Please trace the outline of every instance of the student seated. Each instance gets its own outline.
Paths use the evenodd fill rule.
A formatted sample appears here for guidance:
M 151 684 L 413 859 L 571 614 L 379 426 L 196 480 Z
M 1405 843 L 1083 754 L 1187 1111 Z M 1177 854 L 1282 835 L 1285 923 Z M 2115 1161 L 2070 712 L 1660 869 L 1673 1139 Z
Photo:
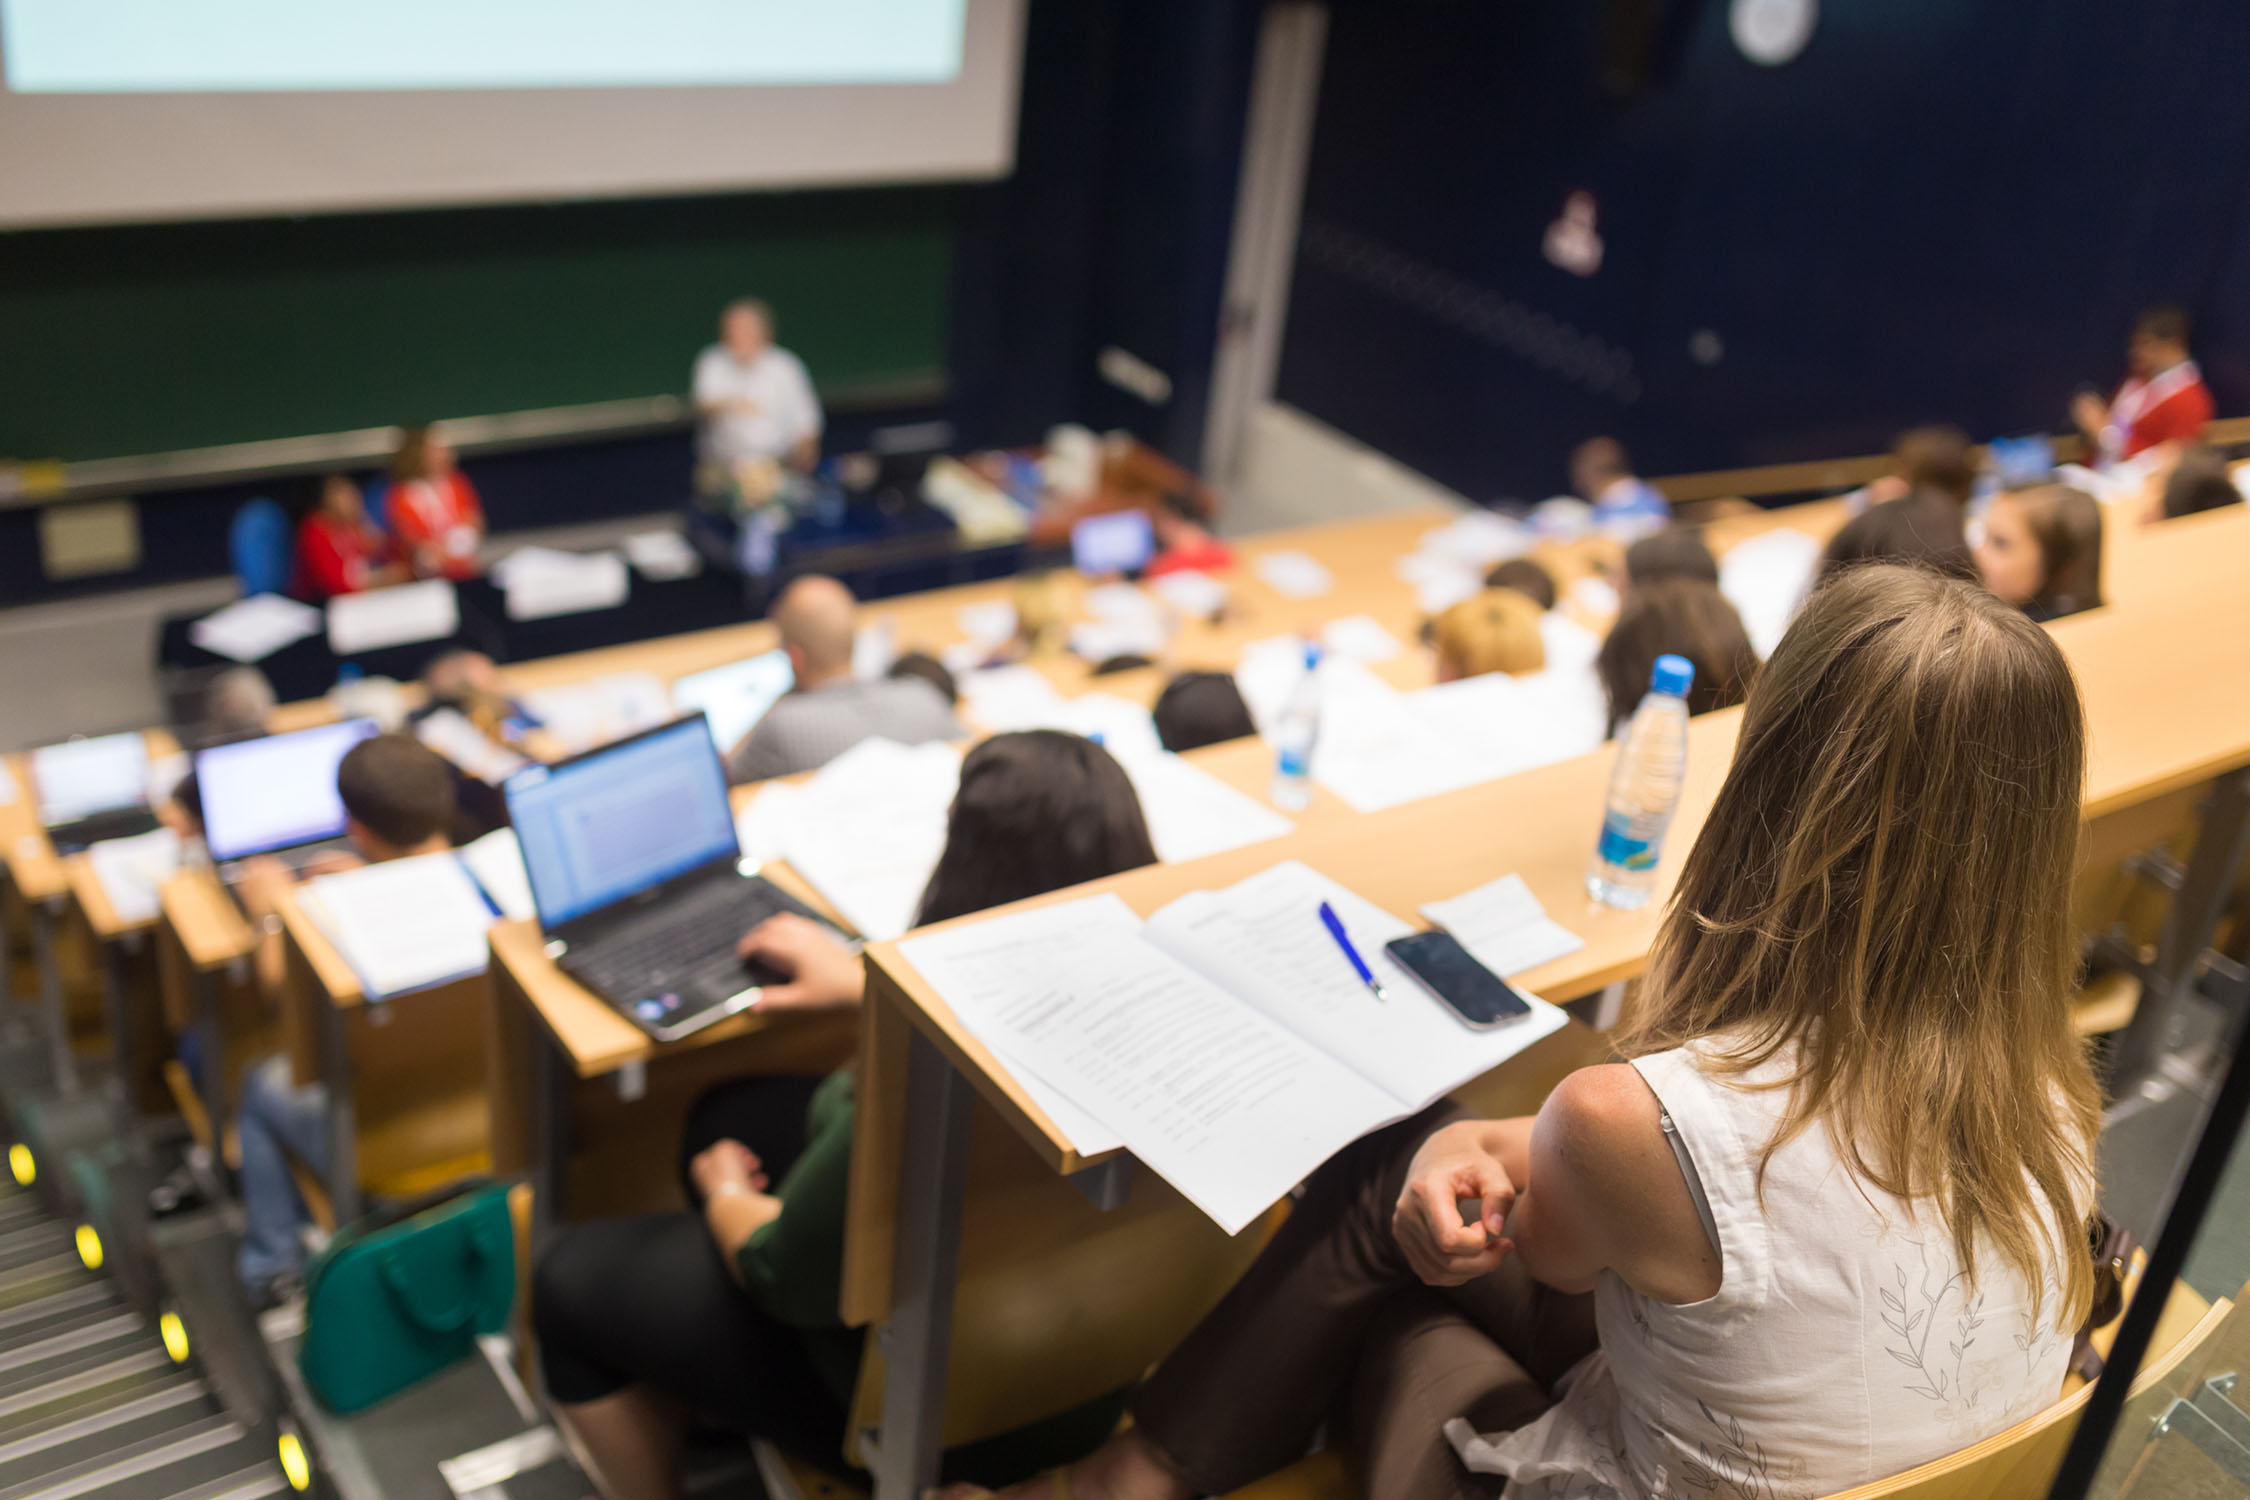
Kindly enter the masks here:
M 2166 481 L 2150 520 L 2170 519 L 2243 502 L 2243 494 L 2235 484 L 2229 462 L 2213 448 L 2199 443 L 2185 446 Z
M 2106 468 L 2164 444 L 2194 442 L 2215 413 L 2212 397 L 2189 350 L 2189 316 L 2178 306 L 2164 305 L 2145 309 L 2134 321 L 2127 352 L 2128 376 L 2107 403 L 2091 391 L 2081 391 L 2072 404 L 2072 418 L 2093 448 L 2092 462 Z
M 1625 592 L 1661 578 L 1674 577 L 1698 579 L 1716 586 L 1720 580 L 1718 563 L 1698 530 L 1682 527 L 1673 527 L 1638 540 L 1625 549 L 1623 583 Z
M 680 1493 L 677 1459 L 691 1418 L 782 1442 L 830 1463 L 840 1448 L 865 1336 L 838 1321 L 855 1076 L 849 1067 L 824 1079 L 759 1077 L 722 1085 L 692 1107 L 683 1146 L 692 1212 L 614 1218 L 566 1228 L 537 1265 L 531 1311 L 548 1392 L 585 1446 L 610 1500 L 669 1500 Z M 944 850 L 922 899 L 920 922 L 936 922 L 1152 863 L 1156 858 L 1131 781 L 1104 748 L 1073 735 L 1044 730 L 995 735 L 965 756 Z M 749 933 L 742 949 L 792 977 L 765 990 L 762 1010 L 857 1005 L 863 967 L 815 923 L 783 915 Z M 1074 1420 L 1056 1419 L 1056 1454 L 1079 1451 L 1114 1426 L 1118 1402 L 1109 1399 Z M 1019 1474 L 1041 1459 L 1004 1466 Z
M 2022 608 L 2034 621 L 2045 621 L 2100 606 L 2102 511 L 2100 503 L 2082 491 L 2058 485 L 2002 493 L 1992 500 L 1974 556 L 1986 587 L 2004 601 Z
M 1166 684 L 1152 708 L 1152 719 L 1163 749 L 1177 753 L 1256 734 L 1256 725 L 1231 673 L 1196 671 L 1179 673 Z
M 1541 565 L 1527 558 L 1518 558 L 1501 562 L 1489 570 L 1484 581 L 1486 587 L 1511 589 L 1532 600 L 1543 612 L 1554 609 L 1557 601 L 1557 587 L 1551 574 Z
M 1573 491 L 1593 505 L 1595 523 L 1606 528 L 1636 533 L 1658 529 L 1671 522 L 1671 506 L 1662 494 L 1633 473 L 1627 451 L 1616 439 L 1600 435 L 1581 444 L 1571 455 L 1570 468 Z
M 1824 581 L 1842 570 L 1870 562 L 1889 562 L 1917 566 L 1966 581 L 1977 581 L 1980 575 L 1966 538 L 1964 517 L 1960 507 L 1937 495 L 1919 493 L 1873 506 L 1848 522 L 1831 538 L 1823 553 L 1818 579 Z
M 1713 584 L 1695 578 L 1667 578 L 1632 590 L 1599 650 L 1595 664 L 1609 708 L 1609 734 L 1618 734 L 1648 691 L 1657 658 L 1667 653 L 1682 656 L 1692 663 L 1696 672 L 1687 700 L 1691 715 L 1743 703 L 1760 664 L 1737 611 Z
M 1448 682 L 1494 672 L 1515 675 L 1537 672 L 1545 666 L 1545 649 L 1540 626 L 1542 611 L 1533 601 L 1512 589 L 1488 589 L 1473 597 L 1453 604 L 1436 618 L 1432 635 L 1437 681 Z
M 408 574 L 403 566 L 391 560 L 391 543 L 367 516 L 360 489 L 346 474 L 334 473 L 320 479 L 315 506 L 297 526 L 292 594 L 309 602 L 320 603 L 334 597 L 402 581 Z
M 1855 511 L 1920 492 L 1947 499 L 1966 509 L 1975 491 L 1978 474 L 1975 448 L 1964 430 L 1946 423 L 1912 427 L 1899 435 L 1892 451 L 1892 470 L 1847 497 Z
M 1149 512 L 1158 552 L 1145 571 L 1145 577 L 1153 578 L 1180 571 L 1220 572 L 1232 567 L 1235 560 L 1232 551 L 1202 524 L 1202 516 L 1190 498 L 1168 490 Z
M 1350 1146 L 1313 1176 L 1261 1258 L 1131 1399 L 1134 1426 L 1067 1472 L 1008 1491 L 1011 1500 L 1175 1500 L 1228 1493 L 1297 1459 L 1327 1423 L 1363 1496 L 1419 1500 L 1506 1491 L 1511 1500 L 1642 1500 L 1653 1495 L 1833 1495 L 1969 1446 L 2054 1403 L 2094 1288 L 2087 1240 L 2101 1097 L 2066 1010 L 2076 948 L 2067 920 L 2086 744 L 2076 684 L 2049 636 L 1977 586 L 1914 570 L 1870 566 L 1816 591 L 1752 692 L 1731 769 L 1685 862 L 1615 1063 L 1578 1070 L 1529 1118 L 1474 1121 L 1446 1102 Z
M 242 665 L 221 670 L 204 685 L 196 721 L 179 735 L 182 745 L 191 751 L 262 737 L 270 733 L 277 695 L 265 675 L 256 666 Z M 203 836 L 200 783 L 191 764 L 157 812 L 158 819 L 182 838 Z
M 236 1109 L 241 1153 L 240 1186 L 247 1224 L 237 1259 L 238 1278 L 255 1306 L 273 1306 L 294 1293 L 303 1258 L 302 1233 L 310 1218 L 289 1169 L 292 1158 L 319 1176 L 327 1171 L 327 1089 L 321 1082 L 297 1086 L 288 1056 L 274 1054 L 248 1066 Z M 339 762 L 336 787 L 347 816 L 347 833 L 360 858 L 372 864 L 450 848 L 447 830 L 454 811 L 454 778 L 448 762 L 407 734 L 391 733 L 360 741 Z M 278 1006 L 287 985 L 286 964 L 276 911 L 280 894 L 294 883 L 288 867 L 267 856 L 246 862 L 237 890 L 250 921 L 264 929 L 254 960 L 260 989 Z
M 407 427 L 391 464 L 391 481 L 386 502 L 386 523 L 413 577 L 465 579 L 479 573 L 478 553 L 485 536 L 485 518 L 476 489 L 457 466 L 453 451 L 436 426 Z
M 887 675 L 893 679 L 913 678 L 921 680 L 936 689 L 949 707 L 958 706 L 959 688 L 954 673 L 937 658 L 923 652 L 908 652 L 900 656 L 892 663 Z
M 854 677 L 855 599 L 836 579 L 810 574 L 792 581 L 779 597 L 771 613 L 794 672 L 794 685 L 727 756 L 730 780 L 736 784 L 817 769 L 866 739 L 880 737 L 910 745 L 963 736 L 964 730 L 938 689 L 916 677 L 897 677 L 863 681 Z

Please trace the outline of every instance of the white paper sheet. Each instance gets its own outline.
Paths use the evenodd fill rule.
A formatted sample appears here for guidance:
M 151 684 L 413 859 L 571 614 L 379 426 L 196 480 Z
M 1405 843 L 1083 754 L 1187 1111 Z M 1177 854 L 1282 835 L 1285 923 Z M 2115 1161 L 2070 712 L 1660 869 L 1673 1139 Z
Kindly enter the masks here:
M 537 915 L 516 832 L 511 828 L 500 828 L 464 846 L 458 852 L 459 858 L 503 917 L 513 920 L 529 920 Z
M 1277 636 L 1255 641 L 1243 648 L 1234 674 L 1237 687 L 1261 733 L 1266 733 L 1305 674 L 1305 642 L 1295 636 Z M 1335 664 L 1330 662 L 1323 670 L 1332 670 Z
M 969 717 L 990 733 L 1049 726 L 1060 713 L 1063 700 L 1048 679 L 1035 668 L 1020 663 L 972 672 L 959 680 L 963 708 Z
M 530 763 L 527 758 L 505 746 L 494 742 L 454 708 L 440 708 L 426 716 L 413 727 L 416 738 L 467 774 L 495 787 Z
M 506 614 L 511 620 L 526 621 L 619 607 L 626 602 L 631 588 L 625 558 L 614 552 L 575 554 L 527 547 L 505 559 L 492 570 L 492 576 L 503 588 Z
M 1169 640 L 1169 629 L 1160 618 L 1151 617 L 1129 621 L 1085 621 L 1074 624 L 1069 631 L 1068 644 L 1071 651 L 1090 665 L 1097 665 L 1122 657 L 1138 657 L 1153 660 L 1161 656 Z
M 1540 616 L 1540 631 L 1544 652 L 1543 670 L 1550 672 L 1577 669 L 1591 669 L 1598 656 L 1602 638 L 1599 634 L 1555 611 L 1547 611 Z
M 1018 617 L 1014 603 L 1007 599 L 995 599 L 964 606 L 957 611 L 957 623 L 969 640 L 989 649 L 997 647 L 1013 638 L 1017 631 Z
M 1434 730 L 1414 713 L 1406 698 L 1354 661 L 1333 659 L 1323 663 L 1322 723 L 1313 758 L 1313 780 L 1360 812 L 1376 811 L 1490 780 L 1501 774 L 1493 760 Z
M 1584 940 L 1552 920 L 1519 874 L 1510 874 L 1456 897 L 1424 904 L 1421 915 L 1454 936 L 1485 967 L 1503 976 L 1516 974 L 1584 948 Z
M 885 676 L 898 657 L 896 620 L 885 615 L 863 623 L 854 634 L 852 665 L 854 679 L 862 681 L 876 680 Z
M 93 872 L 117 918 L 125 924 L 137 926 L 155 921 L 160 909 L 159 889 L 181 867 L 182 849 L 178 835 L 165 827 L 136 836 L 93 843 L 86 851 Z
M 482 972 L 487 962 L 487 933 L 494 916 L 463 863 L 451 851 L 389 861 L 313 880 L 306 888 L 305 909 L 351 967 L 369 998 L 384 998 Z
M 1616 588 L 1604 579 L 1587 576 L 1577 580 L 1570 588 L 1569 597 L 1580 610 L 1598 619 L 1607 619 L 1615 616 L 1620 607 L 1620 598 Z
M 1728 550 L 1720 562 L 1720 589 L 1738 611 L 1750 640 L 1761 658 L 1770 656 L 1810 590 L 1824 548 L 1819 539 L 1792 528 L 1780 528 L 1747 539 Z
M 762 783 L 737 814 L 735 821 L 738 843 L 745 858 L 760 863 L 785 859 L 789 840 L 803 799 L 802 789 L 794 783 L 768 781 Z
M 959 779 L 960 749 L 942 741 L 908 748 L 887 740 L 871 739 L 859 743 L 799 786 L 800 794 L 784 835 L 784 858 L 864 937 L 874 941 L 900 936 L 913 926 L 924 889 L 944 847 L 948 810 Z
M 449 637 L 459 629 L 459 601 L 452 581 L 431 579 L 333 598 L 327 605 L 327 634 L 331 650 L 341 657 L 394 646 Z
M 235 601 L 189 625 L 190 640 L 200 648 L 245 664 L 259 662 L 282 648 L 318 632 L 324 623 L 320 610 L 277 594 L 257 594 Z
M 1589 670 L 1534 674 L 1520 678 L 1486 673 L 1406 694 L 1409 712 L 1431 732 L 1466 749 L 1496 778 L 1583 754 L 1601 744 L 1605 727 L 1599 683 Z
M 1398 638 L 1372 617 L 1362 614 L 1330 621 L 1321 632 L 1326 651 L 1371 665 L 1391 661 L 1405 650 Z
M 1062 729 L 1098 741 L 1122 762 L 1131 757 L 1160 755 L 1161 745 L 1149 710 L 1136 703 L 1107 693 L 1093 692 L 1063 701 L 1055 723 L 1043 727 Z
M 1166 603 L 1187 617 L 1207 620 L 1219 613 L 1227 603 L 1228 591 L 1225 583 L 1200 571 L 1183 570 L 1160 575 L 1149 582 L 1148 588 Z
M 1334 579 L 1329 570 L 1316 559 L 1302 551 L 1285 550 L 1259 554 L 1254 565 L 1259 576 L 1278 593 L 1289 599 L 1306 599 L 1322 596 L 1334 590 Z
M 1502 561 L 1524 556 L 1535 546 L 1537 538 L 1532 529 L 1519 519 L 1481 508 L 1464 513 L 1451 522 L 1424 535 L 1417 546 L 1421 554 L 1447 559 L 1483 571 Z
M 1262 802 L 1244 794 L 1183 758 L 1160 750 L 1117 756 L 1135 787 L 1159 859 L 1166 863 L 1179 863 L 1285 835 L 1294 829 L 1291 821 Z
M 667 721 L 673 714 L 670 695 L 664 683 L 651 673 L 613 674 L 578 685 L 535 690 L 521 695 L 524 706 L 570 754 L 593 748 Z
M 674 580 L 694 576 L 702 571 L 702 558 L 678 531 L 654 530 L 626 536 L 621 543 L 625 555 L 636 570 L 652 580 Z

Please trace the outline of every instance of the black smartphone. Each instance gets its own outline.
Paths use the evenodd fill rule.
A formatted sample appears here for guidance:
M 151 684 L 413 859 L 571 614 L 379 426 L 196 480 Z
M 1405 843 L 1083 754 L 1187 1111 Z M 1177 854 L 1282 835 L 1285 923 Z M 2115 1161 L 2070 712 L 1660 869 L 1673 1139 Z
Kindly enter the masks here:
M 1387 956 L 1447 1007 L 1467 1026 L 1479 1030 L 1495 1029 L 1521 1019 L 1530 1013 L 1529 1003 L 1503 979 L 1475 959 L 1449 932 L 1429 931 L 1395 939 L 1384 945 Z

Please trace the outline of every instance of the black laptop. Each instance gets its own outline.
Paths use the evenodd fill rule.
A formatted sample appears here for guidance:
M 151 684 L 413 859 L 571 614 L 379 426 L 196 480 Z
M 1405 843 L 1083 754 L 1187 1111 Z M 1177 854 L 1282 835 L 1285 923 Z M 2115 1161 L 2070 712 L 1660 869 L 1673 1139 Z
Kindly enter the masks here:
M 703 714 L 697 713 L 550 766 L 532 766 L 510 777 L 503 788 L 549 953 L 563 969 L 659 1041 L 675 1040 L 756 1004 L 764 984 L 782 977 L 761 965 L 746 965 L 735 950 L 740 937 L 765 919 L 787 910 L 819 918 L 771 882 L 744 869 L 723 768 Z
M 159 825 L 149 800 L 150 765 L 143 736 L 136 732 L 72 740 L 32 751 L 29 767 L 41 823 L 58 853 L 78 853 L 94 843 L 146 833 Z

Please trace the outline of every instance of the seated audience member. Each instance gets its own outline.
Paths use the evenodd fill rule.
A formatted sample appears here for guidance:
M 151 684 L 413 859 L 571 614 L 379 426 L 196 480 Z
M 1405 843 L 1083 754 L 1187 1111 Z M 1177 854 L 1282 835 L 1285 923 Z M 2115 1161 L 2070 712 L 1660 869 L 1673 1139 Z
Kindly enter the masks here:
M 1499 563 L 1489 570 L 1484 580 L 1485 588 L 1509 588 L 1532 600 L 1543 612 L 1556 608 L 1557 587 L 1551 574 L 1541 565 L 1527 558 L 1518 558 Z
M 440 654 L 425 665 L 420 679 L 428 698 L 408 719 L 414 726 L 445 710 L 459 716 L 488 741 L 540 760 L 562 759 L 564 748 L 544 731 L 537 717 L 505 691 L 498 666 L 483 652 L 458 649 Z M 455 776 L 455 812 L 448 834 L 455 845 L 465 844 L 508 824 L 505 800 L 496 783 L 448 759 Z
M 1819 576 L 1822 581 L 1845 569 L 1872 562 L 1889 562 L 1918 566 L 1968 582 L 1980 578 L 1966 538 L 1963 512 L 1948 500 L 1932 495 L 1917 494 L 1876 505 L 1846 523 L 1831 539 L 1824 551 Z
M 297 527 L 292 593 L 314 604 L 334 597 L 402 581 L 406 569 L 390 560 L 390 543 L 367 516 L 360 489 L 347 475 L 327 474 L 319 482 L 316 505 Z
M 396 545 L 413 577 L 465 579 L 479 572 L 478 552 L 485 536 L 485 518 L 477 491 L 457 466 L 452 449 L 437 427 L 425 425 L 407 428 L 391 464 L 391 481 L 386 500 L 386 521 Z
M 1716 585 L 1720 578 L 1718 563 L 1698 530 L 1684 527 L 1672 527 L 1633 542 L 1625 551 L 1623 583 L 1626 591 L 1661 578 L 1678 577 L 1697 579 Z
M 2218 451 L 2199 443 L 2185 447 L 2165 483 L 2152 520 L 2169 519 L 2243 502 L 2243 494 L 2234 482 L 2229 462 Z
M 1531 600 L 1512 589 L 1488 589 L 1473 597 L 1453 604 L 1436 618 L 1432 639 L 1438 681 L 1445 682 L 1496 672 L 1515 676 L 1539 671 L 1545 666 L 1545 649 L 1540 626 L 1543 611 Z
M 795 684 L 728 755 L 729 778 L 740 783 L 817 769 L 863 740 L 881 736 L 908 745 L 960 737 L 964 731 L 940 692 L 929 683 L 912 676 L 861 681 L 854 678 L 855 601 L 847 587 L 832 578 L 815 575 L 797 578 L 782 593 L 771 612 L 795 674 Z
M 179 734 L 184 748 L 191 751 L 262 737 L 270 733 L 277 695 L 265 675 L 255 666 L 242 665 L 220 670 L 204 686 L 196 722 Z M 201 837 L 203 828 L 200 785 L 192 764 L 157 811 L 158 819 L 182 838 Z
M 1177 753 L 1256 734 L 1256 725 L 1231 673 L 1194 670 L 1176 675 L 1159 694 L 1151 713 L 1160 743 L 1165 750 Z
M 1190 498 L 1168 491 L 1150 513 L 1158 553 L 1144 572 L 1150 578 L 1181 571 L 1221 572 L 1234 565 L 1234 553 L 1204 526 L 1201 515 Z
M 2021 607 L 2034 621 L 2045 621 L 2100 606 L 2102 511 L 2100 503 L 2082 491 L 2062 486 L 2047 486 L 2004 493 L 1996 496 L 1984 520 L 1983 533 L 1974 555 L 1986 587 L 2003 601 Z
M 691 1108 L 682 1148 L 693 1211 L 593 1221 L 565 1229 L 537 1265 L 531 1312 L 548 1392 L 585 1447 L 610 1500 L 670 1500 L 680 1494 L 678 1456 L 691 1416 L 782 1442 L 831 1463 L 841 1442 L 866 1333 L 842 1325 L 838 1311 L 854 1113 L 855 1072 L 848 1067 L 823 1079 L 765 1076 L 720 1085 Z M 995 736 L 968 752 L 949 819 L 947 843 L 921 902 L 920 922 L 932 923 L 1153 863 L 1154 852 L 1132 784 L 1106 750 L 1074 735 L 1036 730 Z M 742 949 L 791 977 L 765 990 L 761 1010 L 856 1006 L 864 970 L 823 927 L 784 915 L 749 933 Z M 1045 1460 L 1087 1447 L 1115 1425 L 1114 1397 L 1056 1420 L 1044 1446 L 1027 1431 L 1023 1457 L 993 1460 L 1019 1474 Z
M 698 356 L 692 374 L 693 398 L 700 423 L 699 450 L 706 488 L 724 488 L 740 465 L 764 461 L 809 471 L 818 459 L 824 415 L 804 365 L 795 354 L 774 344 L 772 312 L 763 301 L 746 297 L 727 305 L 720 318 L 720 340 Z
M 1628 595 L 1595 660 L 1609 708 L 1609 733 L 1618 734 L 1648 691 L 1657 657 L 1670 653 L 1691 661 L 1696 672 L 1687 699 L 1690 714 L 1700 714 L 1743 702 L 1759 669 L 1758 657 L 1735 608 L 1713 584 L 1698 579 L 1668 578 L 1636 588 Z
M 248 1295 L 261 1307 L 282 1301 L 294 1290 L 303 1259 L 302 1233 L 310 1218 L 289 1169 L 292 1157 L 317 1175 L 325 1174 L 327 1158 L 327 1090 L 320 1082 L 298 1086 L 288 1056 L 275 1054 L 245 1070 L 236 1110 L 241 1156 L 239 1179 L 247 1224 L 237 1259 L 237 1273 Z M 447 829 L 455 808 L 452 767 L 408 734 L 377 735 L 354 746 L 338 765 L 337 789 L 346 813 L 348 835 L 359 856 L 371 864 L 448 849 Z M 276 912 L 279 896 L 294 883 L 289 869 L 275 859 L 249 860 L 236 889 L 252 922 L 266 929 L 254 958 L 260 988 L 277 1005 L 286 985 L 285 959 Z
M 1948 423 L 1913 427 L 1900 434 L 1893 447 L 1893 471 L 1873 481 L 1849 498 L 1855 500 L 1854 510 L 1899 499 L 1918 492 L 1940 496 L 1966 508 L 1974 493 L 1978 476 L 1975 448 L 1965 431 Z
M 2215 413 L 2213 399 L 2189 350 L 2189 319 L 2183 308 L 2164 304 L 2144 310 L 2135 320 L 2127 351 L 2128 376 L 2106 404 L 2092 391 L 2081 391 L 2072 404 L 2072 418 L 2094 449 L 2093 462 L 2104 468 L 2166 443 L 2194 442 Z
M 2101 1097 L 2066 1010 L 2076 946 L 2067 922 L 2085 749 L 2078 691 L 2047 634 L 1973 585 L 1901 567 L 1868 567 L 1816 591 L 1752 693 L 1729 773 L 1683 867 L 1615 1062 L 1569 1074 L 1534 1117 L 1483 1121 L 1446 1102 L 1349 1146 L 1312 1176 L 1261 1258 L 1131 1398 L 1132 1426 L 1066 1472 L 1006 1491 L 1008 1500 L 1175 1500 L 1231 1493 L 1302 1455 L 1325 1424 L 1360 1495 L 1401 1500 L 1507 1493 L 1511 1500 L 1639 1500 L 1652 1495 L 1835 1495 L 1975 1444 L 2052 1404 L 2094 1292 L 2087 1238 Z M 2006 1357 L 1940 1355 L 1975 1328 Z
M 939 659 L 924 652 L 908 652 L 897 658 L 892 664 L 887 675 L 893 678 L 916 678 L 936 689 L 949 706 L 958 705 L 959 689 L 955 675 Z
M 1633 474 L 1625 448 L 1614 438 L 1603 436 L 1587 440 L 1572 453 L 1570 464 L 1573 491 L 1593 505 L 1596 524 L 1635 530 L 1653 530 L 1670 522 L 1671 506 L 1660 492 Z

